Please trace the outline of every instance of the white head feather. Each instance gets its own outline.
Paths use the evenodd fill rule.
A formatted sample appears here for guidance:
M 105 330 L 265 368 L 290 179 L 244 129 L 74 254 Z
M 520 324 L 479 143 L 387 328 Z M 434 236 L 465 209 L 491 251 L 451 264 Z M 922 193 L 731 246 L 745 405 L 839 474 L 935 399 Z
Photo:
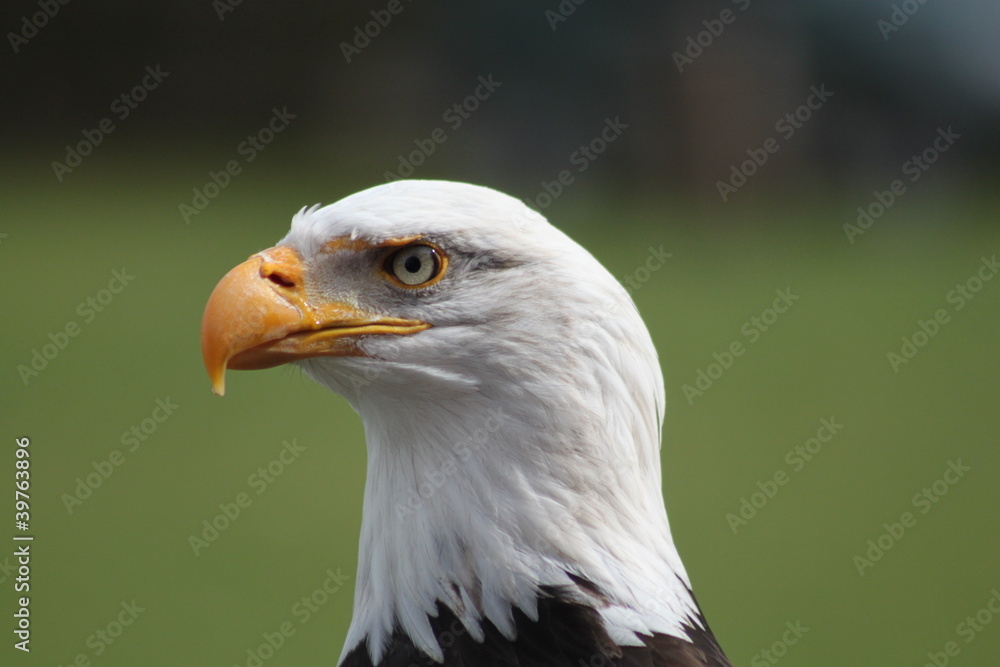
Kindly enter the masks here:
M 366 430 L 368 466 L 354 615 L 343 654 L 365 641 L 376 664 L 393 630 L 401 629 L 430 657 L 440 660 L 443 653 L 428 621 L 439 602 L 451 609 L 473 638 L 482 638 L 485 619 L 511 638 L 514 607 L 534 619 L 538 592 L 542 586 L 564 587 L 577 599 L 598 609 L 612 639 L 623 645 L 639 644 L 636 634 L 664 633 L 686 638 L 685 625 L 697 624 L 699 616 L 684 568 L 672 542 L 661 493 L 659 445 L 665 394 L 654 345 L 628 294 L 590 254 L 518 200 L 486 188 L 450 182 L 401 181 L 365 190 L 327 207 L 300 211 L 282 244 L 296 248 L 323 294 L 382 314 L 427 321 L 433 328 L 407 336 L 368 336 L 359 345 L 366 357 L 320 357 L 297 362 L 316 380 L 346 397 L 362 418 Z M 446 277 L 429 289 L 404 292 L 370 279 L 346 250 L 334 254 L 321 250 L 330 239 L 344 237 L 375 242 L 417 234 L 441 247 L 450 259 Z M 578 580 L 589 580 L 604 596 L 601 600 Z

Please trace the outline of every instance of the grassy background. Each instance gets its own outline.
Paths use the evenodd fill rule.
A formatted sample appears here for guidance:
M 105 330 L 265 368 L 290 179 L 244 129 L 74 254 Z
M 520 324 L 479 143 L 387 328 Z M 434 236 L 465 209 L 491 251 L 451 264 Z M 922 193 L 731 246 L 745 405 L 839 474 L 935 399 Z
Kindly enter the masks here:
M 991 665 L 1000 650 L 1000 618 L 965 643 L 955 626 L 984 607 L 1000 581 L 998 515 L 998 357 L 1000 280 L 992 281 L 896 374 L 885 355 L 938 308 L 951 308 L 944 296 L 1000 248 L 995 199 L 968 192 L 933 201 L 913 192 L 852 246 L 840 228 L 860 202 L 760 203 L 744 208 L 760 218 L 744 229 L 716 224 L 727 212 L 586 196 L 581 184 L 548 214 L 619 276 L 632 275 L 654 245 L 675 255 L 633 293 L 658 345 L 667 380 L 668 410 L 664 436 L 664 489 L 677 542 L 708 618 L 735 665 L 750 665 L 797 620 L 809 630 L 780 661 L 788 665 L 919 665 L 951 640 L 962 650 L 952 665 Z M 214 284 L 231 266 L 283 236 L 292 213 L 304 204 L 338 199 L 362 185 L 272 163 L 250 168 L 187 226 L 176 207 L 190 196 L 192 170 L 139 159 L 127 172 L 88 164 L 58 189 L 45 180 L 7 179 L 0 253 L 7 280 L 0 384 L 4 443 L 0 451 L 0 498 L 9 518 L 15 437 L 30 436 L 32 445 L 32 576 L 33 652 L 27 657 L 11 648 L 12 578 L 0 570 L 5 664 L 69 665 L 82 653 L 95 665 L 247 665 L 247 652 L 289 620 L 296 631 L 265 665 L 334 664 L 350 619 L 365 460 L 362 428 L 347 404 L 288 368 L 229 375 L 226 398 L 213 397 L 201 363 L 198 336 L 202 308 Z M 741 334 L 741 325 L 770 305 L 780 287 L 801 297 L 706 393 L 689 404 L 681 389 Z M 241 492 L 249 492 L 253 502 L 212 545 L 195 557 L 187 539 Z M 918 521 L 878 563 L 859 576 L 852 558 L 908 509 Z M 82 331 L 27 387 L 16 370 L 72 319 Z M 735 535 L 725 517 L 781 468 L 791 480 Z M 115 449 L 125 461 L 82 505 L 68 513 L 62 498 Z M 913 508 L 911 496 L 938 479 L 955 458 L 972 468 L 926 515 Z M 825 416 L 845 426 L 801 471 L 793 472 L 784 455 L 812 436 Z M 76 308 L 123 268 L 136 277 L 91 323 L 84 323 Z M 277 457 L 284 441 L 295 439 L 306 451 L 258 496 L 247 477 Z M 169 398 L 179 408 L 133 453 L 121 444 L 122 434 L 151 415 L 157 399 Z M 303 624 L 292 607 L 322 585 L 328 568 L 352 578 Z M 133 600 L 145 611 L 98 655 L 93 636 Z

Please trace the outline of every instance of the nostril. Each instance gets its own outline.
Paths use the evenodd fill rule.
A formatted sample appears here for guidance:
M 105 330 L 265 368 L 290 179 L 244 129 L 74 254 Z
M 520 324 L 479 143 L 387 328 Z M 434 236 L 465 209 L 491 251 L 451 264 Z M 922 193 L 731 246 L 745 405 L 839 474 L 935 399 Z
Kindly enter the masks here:
M 294 281 L 287 276 L 276 270 L 271 270 L 266 273 L 265 278 L 282 287 L 294 287 Z

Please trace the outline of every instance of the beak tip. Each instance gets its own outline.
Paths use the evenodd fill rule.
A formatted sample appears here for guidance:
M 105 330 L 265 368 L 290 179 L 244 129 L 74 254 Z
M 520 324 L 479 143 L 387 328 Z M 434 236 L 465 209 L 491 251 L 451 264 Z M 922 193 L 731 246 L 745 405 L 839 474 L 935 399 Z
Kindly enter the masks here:
M 225 396 L 225 376 L 224 372 L 217 374 L 211 374 L 212 390 L 213 394 L 220 397 Z

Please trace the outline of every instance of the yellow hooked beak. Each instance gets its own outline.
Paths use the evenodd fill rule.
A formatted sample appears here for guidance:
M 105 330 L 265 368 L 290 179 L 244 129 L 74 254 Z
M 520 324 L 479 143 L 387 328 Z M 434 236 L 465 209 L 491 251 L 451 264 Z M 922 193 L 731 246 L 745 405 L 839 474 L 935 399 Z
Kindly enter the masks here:
M 203 359 L 215 393 L 221 397 L 225 392 L 225 369 L 248 370 L 268 368 L 300 359 L 319 356 L 365 356 L 356 346 L 359 336 L 375 334 L 412 334 L 431 327 L 422 321 L 378 316 L 348 304 L 307 295 L 301 258 L 295 250 L 285 246 L 276 246 L 254 255 L 225 275 L 212 292 L 204 312 L 201 334 Z

